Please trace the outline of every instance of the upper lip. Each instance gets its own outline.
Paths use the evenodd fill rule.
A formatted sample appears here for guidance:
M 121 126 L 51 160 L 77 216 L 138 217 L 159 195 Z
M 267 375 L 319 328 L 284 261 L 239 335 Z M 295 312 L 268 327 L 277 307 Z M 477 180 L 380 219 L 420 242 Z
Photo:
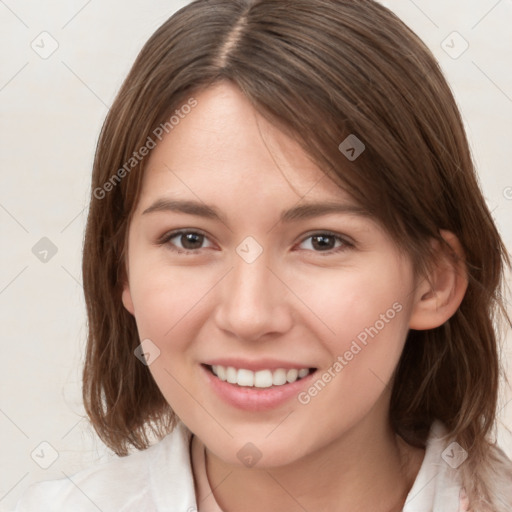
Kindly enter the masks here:
M 210 366 L 218 365 L 226 367 L 233 367 L 237 369 L 247 369 L 252 371 L 256 371 L 268 369 L 270 370 L 285 369 L 294 369 L 313 368 L 312 366 L 304 363 L 286 361 L 274 359 L 268 359 L 250 360 L 239 358 L 219 358 L 206 361 L 203 364 Z

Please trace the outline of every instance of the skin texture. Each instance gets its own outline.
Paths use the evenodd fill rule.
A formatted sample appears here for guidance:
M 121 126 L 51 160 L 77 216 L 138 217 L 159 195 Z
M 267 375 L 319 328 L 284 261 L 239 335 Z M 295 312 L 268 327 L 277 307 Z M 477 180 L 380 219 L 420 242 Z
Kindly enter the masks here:
M 427 329 L 440 325 L 456 311 L 467 287 L 461 272 L 445 258 L 429 280 L 414 276 L 410 259 L 399 252 L 381 225 L 369 217 L 351 213 L 334 213 L 285 223 L 278 220 L 283 210 L 312 202 L 356 203 L 340 188 L 335 186 L 292 139 L 262 118 L 234 85 L 221 83 L 196 95 L 198 105 L 151 151 L 140 198 L 129 229 L 127 267 L 129 276 L 123 292 L 123 304 L 135 317 L 141 341 L 148 338 L 160 349 L 160 356 L 148 367 L 169 404 L 191 431 L 206 445 L 207 473 L 218 503 L 227 512 L 238 510 L 372 510 L 386 512 L 400 508 L 421 464 L 424 453 L 397 439 L 389 425 L 388 412 L 393 372 L 399 359 L 409 328 Z M 254 361 L 264 357 L 297 363 L 297 367 L 315 367 L 319 376 L 329 369 L 364 329 L 375 324 L 395 304 L 400 310 L 307 405 L 294 398 L 270 411 L 242 411 L 222 401 L 206 383 L 202 362 L 220 357 L 238 357 Z M 196 201 L 217 207 L 225 221 L 168 211 L 141 213 L 161 197 Z M 250 441 L 262 454 L 255 468 L 244 467 L 236 453 Z M 250 235 L 264 251 L 249 264 L 235 250 Z M 178 235 L 160 246 L 157 241 L 178 228 L 205 233 L 187 246 L 187 239 Z M 348 242 L 328 237 L 325 250 L 312 236 L 330 231 Z M 450 233 L 443 233 L 456 252 L 460 250 L 457 241 Z

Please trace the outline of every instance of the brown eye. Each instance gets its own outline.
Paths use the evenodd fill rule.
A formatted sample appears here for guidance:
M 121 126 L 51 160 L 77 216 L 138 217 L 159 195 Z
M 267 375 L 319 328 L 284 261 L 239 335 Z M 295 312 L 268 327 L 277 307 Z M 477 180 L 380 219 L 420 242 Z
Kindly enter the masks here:
M 318 252 L 335 253 L 344 250 L 353 245 L 338 235 L 330 233 L 318 233 L 308 236 L 301 244 L 301 248 Z
M 316 235 L 312 237 L 311 236 L 313 248 L 320 250 L 329 250 L 333 248 L 336 242 L 335 238 L 331 236 L 320 235 Z
M 204 238 L 204 236 L 196 233 L 190 233 L 178 235 L 181 244 L 184 249 L 196 249 L 201 248 Z
M 192 252 L 197 251 L 206 247 L 211 247 L 211 244 L 204 246 L 203 245 L 208 239 L 204 234 L 194 231 L 181 230 L 170 233 L 163 238 L 159 243 L 163 245 L 165 244 L 169 245 L 171 249 L 180 252 L 184 252 L 188 251 Z

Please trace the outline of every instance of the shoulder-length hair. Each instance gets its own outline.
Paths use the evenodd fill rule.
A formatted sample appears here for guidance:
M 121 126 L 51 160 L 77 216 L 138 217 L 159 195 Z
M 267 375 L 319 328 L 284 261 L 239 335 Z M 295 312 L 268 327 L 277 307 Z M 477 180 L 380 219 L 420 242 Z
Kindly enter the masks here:
M 97 146 L 93 170 L 91 198 L 83 250 L 83 279 L 88 318 L 88 339 L 83 377 L 83 396 L 87 413 L 100 438 L 119 455 L 127 455 L 129 446 L 144 450 L 150 443 L 148 432 L 160 437 L 171 431 L 177 419 L 146 368 L 133 354 L 140 342 L 134 318 L 122 307 L 121 294 L 126 275 L 124 263 L 128 226 L 139 196 L 146 159 L 134 156 L 162 126 L 169 128 L 169 117 L 202 89 L 224 79 L 236 84 L 260 113 L 293 136 L 326 173 L 379 221 L 398 245 L 411 257 L 417 271 L 426 274 L 432 262 L 432 239 L 444 243 L 439 230 L 453 231 L 463 246 L 469 282 L 467 292 L 457 312 L 443 325 L 433 330 L 410 331 L 394 377 L 390 413 L 394 430 L 413 446 L 424 446 L 432 422 L 438 418 L 470 456 L 463 466 L 468 494 L 494 504 L 488 483 L 492 477 L 493 449 L 488 437 L 495 423 L 500 369 L 495 320 L 499 311 L 506 315 L 500 293 L 504 266 L 511 264 L 480 189 L 457 105 L 433 55 L 417 36 L 388 9 L 371 0 L 196 0 L 176 13 L 159 28 L 142 49 L 108 113 Z M 367 147 L 361 156 L 351 163 L 338 147 L 352 133 Z

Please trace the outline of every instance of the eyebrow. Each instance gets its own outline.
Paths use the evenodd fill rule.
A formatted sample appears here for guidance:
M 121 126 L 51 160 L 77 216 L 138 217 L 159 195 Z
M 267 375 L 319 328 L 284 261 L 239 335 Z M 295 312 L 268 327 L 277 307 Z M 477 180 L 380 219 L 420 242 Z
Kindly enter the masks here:
M 349 214 L 368 217 L 371 216 L 368 210 L 360 206 L 346 203 L 334 202 L 316 202 L 296 206 L 281 213 L 280 222 L 287 223 L 312 218 L 323 215 L 335 213 L 344 214 Z M 227 225 L 227 218 L 216 208 L 201 202 L 186 200 L 174 200 L 166 198 L 161 198 L 156 200 L 153 204 L 143 211 L 142 216 L 151 213 L 168 211 L 189 214 L 220 221 Z

